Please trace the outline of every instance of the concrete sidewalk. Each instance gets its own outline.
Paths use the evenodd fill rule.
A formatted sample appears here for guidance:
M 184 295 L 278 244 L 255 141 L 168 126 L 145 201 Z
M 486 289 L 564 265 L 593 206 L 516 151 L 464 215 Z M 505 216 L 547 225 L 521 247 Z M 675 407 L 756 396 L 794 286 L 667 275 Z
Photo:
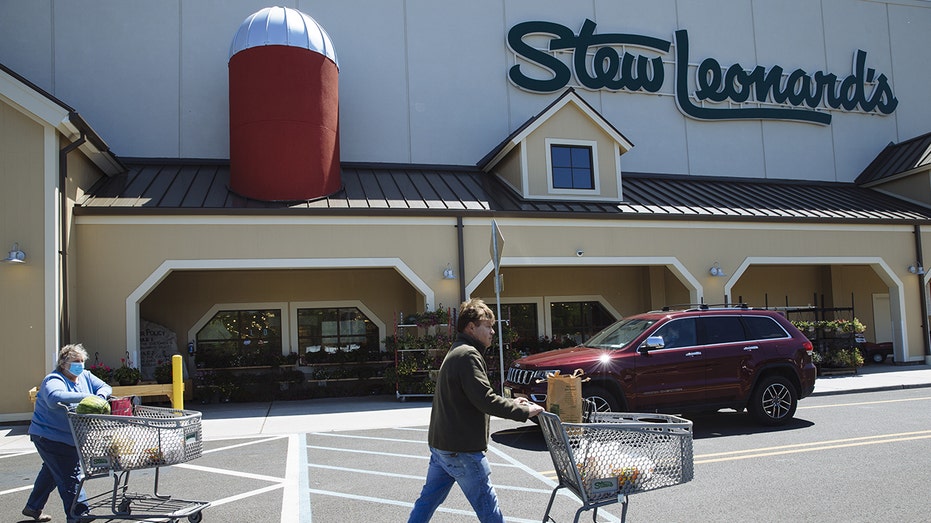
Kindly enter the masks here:
M 400 401 L 390 395 L 358 398 L 333 398 L 283 402 L 210 404 L 188 403 L 186 409 L 202 411 L 204 439 L 215 439 L 314 432 L 325 432 L 400 427 L 426 426 L 429 422 L 431 403 L 427 399 Z M 902 365 L 881 364 L 864 366 L 855 374 L 818 377 L 813 395 L 817 396 L 923 387 L 931 387 L 931 365 Z M 26 433 L 27 424 L 0 426 L 0 453 L 30 452 L 35 450 Z

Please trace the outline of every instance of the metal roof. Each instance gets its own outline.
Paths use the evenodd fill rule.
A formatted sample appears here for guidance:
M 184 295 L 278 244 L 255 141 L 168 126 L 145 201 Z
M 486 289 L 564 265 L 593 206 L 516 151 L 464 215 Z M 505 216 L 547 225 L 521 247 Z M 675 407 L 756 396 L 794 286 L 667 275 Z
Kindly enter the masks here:
M 896 144 L 892 143 L 888 144 L 855 180 L 856 184 L 869 185 L 923 167 L 931 166 L 931 132 Z
M 814 182 L 623 173 L 623 202 L 566 201 L 524 199 L 496 177 L 470 166 L 438 166 L 395 164 L 342 164 L 342 189 L 335 194 L 312 201 L 290 202 L 262 202 L 237 195 L 228 190 L 230 171 L 228 161 L 123 159 L 128 172 L 99 181 L 79 203 L 77 214 L 325 214 L 458 215 L 505 214 L 539 217 L 689 219 L 707 220 L 908 223 L 931 221 L 931 210 L 852 183 Z

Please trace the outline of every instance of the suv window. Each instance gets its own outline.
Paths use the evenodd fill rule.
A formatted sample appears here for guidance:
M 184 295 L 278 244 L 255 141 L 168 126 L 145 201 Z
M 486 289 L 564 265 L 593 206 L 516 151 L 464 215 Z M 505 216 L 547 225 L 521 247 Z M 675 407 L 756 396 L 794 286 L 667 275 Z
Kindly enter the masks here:
M 710 316 L 701 318 L 704 331 L 704 337 L 703 344 L 720 344 L 746 340 L 743 326 L 739 316 Z
M 749 339 L 753 340 L 768 339 L 775 339 L 784 338 L 789 336 L 783 327 L 779 325 L 776 321 L 771 318 L 763 316 L 744 316 L 743 320 L 749 335 Z
M 664 348 L 672 348 L 692 346 L 697 345 L 696 326 L 696 318 L 685 318 L 681 319 L 672 320 L 658 328 L 653 335 L 663 337 Z

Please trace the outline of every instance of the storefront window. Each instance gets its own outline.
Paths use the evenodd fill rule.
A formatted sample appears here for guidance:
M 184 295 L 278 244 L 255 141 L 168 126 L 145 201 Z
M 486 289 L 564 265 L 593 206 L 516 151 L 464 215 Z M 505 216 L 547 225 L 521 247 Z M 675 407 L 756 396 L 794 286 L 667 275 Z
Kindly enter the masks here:
M 537 319 L 537 304 L 533 303 L 513 303 L 511 304 L 501 304 L 501 314 L 502 320 L 506 321 L 509 329 L 513 330 L 517 334 L 517 339 L 514 345 L 521 345 L 536 340 L 539 336 L 539 331 Z M 496 305 L 493 303 L 488 305 L 496 312 Z
M 196 360 L 199 367 L 213 368 L 242 367 L 272 365 L 279 362 L 282 350 L 281 327 L 281 311 L 277 309 L 268 310 L 230 310 L 217 312 L 197 334 L 197 347 Z
M 587 302 L 555 302 L 550 305 L 553 339 L 570 339 L 577 344 L 581 343 L 612 323 L 616 320 L 599 302 L 591 301 Z
M 344 308 L 329 308 L 297 309 L 298 331 L 298 351 L 300 355 L 322 352 L 333 353 L 339 350 L 348 352 L 357 350 L 374 351 L 379 350 L 379 334 L 377 326 L 357 308 L 348 307 Z
M 586 146 L 566 145 L 551 145 L 552 178 L 553 188 L 558 189 L 574 189 L 591 190 L 595 188 L 593 172 L 592 149 Z

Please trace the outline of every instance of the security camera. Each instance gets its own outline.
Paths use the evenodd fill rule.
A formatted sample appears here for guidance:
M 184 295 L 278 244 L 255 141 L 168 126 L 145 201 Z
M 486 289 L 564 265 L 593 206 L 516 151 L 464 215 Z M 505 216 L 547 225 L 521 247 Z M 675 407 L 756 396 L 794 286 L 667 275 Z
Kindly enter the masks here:
M 584 251 L 580 249 L 576 251 L 576 256 L 580 257 L 584 255 Z

